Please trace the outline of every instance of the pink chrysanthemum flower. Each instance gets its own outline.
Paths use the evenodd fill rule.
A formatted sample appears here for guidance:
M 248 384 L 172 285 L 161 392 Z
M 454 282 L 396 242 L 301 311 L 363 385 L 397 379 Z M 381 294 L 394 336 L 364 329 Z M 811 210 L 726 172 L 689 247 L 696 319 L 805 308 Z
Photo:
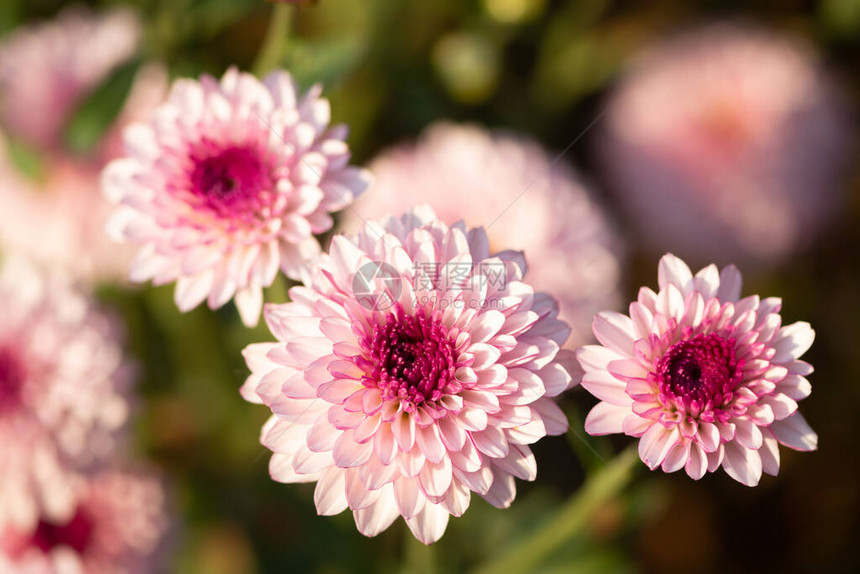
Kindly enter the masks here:
M 0 528 L 0 572 L 28 574 L 143 574 L 158 571 L 159 547 L 167 527 L 167 520 L 164 508 L 164 494 L 160 482 L 149 476 L 109 470 L 84 478 L 76 484 L 74 508 L 69 518 L 58 520 L 42 515 L 34 529 Z
M 73 291 L 59 278 L 44 278 L 19 259 L 4 265 L 0 278 L 0 390 L 0 504 L 0 522 L 28 527 L 41 514 L 60 520 L 68 518 L 72 501 L 70 472 L 108 454 L 114 446 L 115 432 L 125 421 L 128 408 L 123 393 L 130 381 L 131 369 L 124 363 L 116 326 L 110 318 L 94 309 L 87 299 Z
M 536 474 L 535 459 L 528 446 L 548 434 L 561 434 L 567 427 L 567 419 L 551 398 L 568 388 L 572 378 L 557 360 L 570 328 L 558 320 L 555 300 L 522 282 L 524 262 L 520 253 L 503 252 L 491 257 L 486 233 L 480 228 L 468 230 L 461 222 L 448 228 L 426 207 L 381 224 L 369 223 L 354 237 L 334 236 L 330 254 L 321 256 L 306 286 L 290 289 L 291 303 L 266 306 L 265 319 L 278 342 L 250 345 L 244 352 L 252 373 L 241 391 L 247 400 L 268 405 L 275 414 L 264 427 L 261 442 L 274 452 L 270 465 L 271 477 L 280 482 L 317 482 L 315 500 L 318 513 L 331 516 L 349 508 L 361 533 L 372 537 L 388 527 L 400 514 L 419 540 L 430 544 L 443 535 L 450 515 L 461 516 L 475 492 L 497 507 L 507 507 L 515 497 L 514 477 L 532 481 Z
M 329 230 L 333 223 L 330 213 L 346 206 L 367 186 L 366 172 L 347 165 L 349 158 L 344 125 L 329 129 L 330 112 L 327 100 L 319 98 L 319 85 L 301 98 L 290 76 L 280 71 L 269 75 L 263 82 L 232 69 L 220 81 L 205 75 L 200 81 L 180 80 L 174 84 L 167 102 L 153 113 L 150 123 L 132 125 L 126 132 L 127 158 L 116 160 L 106 168 L 103 179 L 106 196 L 120 206 L 110 224 L 113 236 L 142 246 L 132 268 L 132 280 L 163 284 L 176 281 L 175 301 L 183 312 L 208 299 L 209 308 L 218 308 L 234 297 L 245 325 L 257 323 L 262 303 L 262 288 L 271 284 L 279 268 L 291 278 L 301 278 L 309 259 L 317 255 L 320 247 L 314 235 Z
M 0 122 L 8 132 L 38 147 L 51 148 L 61 145 L 62 130 L 77 106 L 116 67 L 134 54 L 140 37 L 140 27 L 136 16 L 128 10 L 117 10 L 97 15 L 80 6 L 63 11 L 55 20 L 15 31 L 4 39 L 0 47 Z
M 812 50 L 801 43 L 750 27 L 718 25 L 691 33 L 659 46 L 638 60 L 610 102 L 602 125 L 604 137 L 598 149 L 605 174 L 644 240 L 657 251 L 682 250 L 682 254 L 707 259 L 777 261 L 806 246 L 828 222 L 844 199 L 842 182 L 847 158 L 850 122 L 830 80 Z
M 413 205 L 426 203 L 448 224 L 463 220 L 469 225 L 484 225 L 493 249 L 522 249 L 529 255 L 529 283 L 559 298 L 561 319 L 570 324 L 573 331 L 567 345 L 571 348 L 591 341 L 590 324 L 594 313 L 605 308 L 615 308 L 621 303 L 619 290 L 621 246 L 614 229 L 574 172 L 562 162 L 552 163 L 552 158 L 535 142 L 521 136 L 491 132 L 479 127 L 441 123 L 430 126 L 416 144 L 399 146 L 383 153 L 370 166 L 374 179 L 369 192 L 357 200 L 353 210 L 346 213 L 345 227 L 349 232 L 358 229 L 362 218 L 370 219 L 404 211 Z
M 812 366 L 798 359 L 813 343 L 814 332 L 806 322 L 781 326 L 780 298 L 741 297 L 741 275 L 733 265 L 719 272 L 713 264 L 693 275 L 685 263 L 671 254 L 661 258 L 658 271 L 659 293 L 643 286 L 636 302 L 630 303 L 630 316 L 608 311 L 597 315 L 594 322 L 594 333 L 602 345 L 584 346 L 576 354 L 585 372 L 581 385 L 602 401 L 589 413 L 584 427 L 589 434 L 623 433 L 640 438 L 639 455 L 652 470 L 660 467 L 667 473 L 683 468 L 694 480 L 722 466 L 731 477 L 751 487 L 759 482 L 762 471 L 775 476 L 779 468 L 778 443 L 803 452 L 817 449 L 817 437 L 798 410 L 798 401 L 810 395 L 811 387 L 805 376 L 812 372 Z

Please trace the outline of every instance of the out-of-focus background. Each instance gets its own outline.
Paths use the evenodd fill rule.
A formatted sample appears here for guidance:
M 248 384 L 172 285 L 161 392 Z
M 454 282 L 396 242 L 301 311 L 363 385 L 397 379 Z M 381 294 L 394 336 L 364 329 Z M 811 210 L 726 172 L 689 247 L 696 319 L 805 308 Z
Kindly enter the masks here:
M 354 162 L 365 165 L 396 144 L 413 153 L 444 144 L 445 122 L 468 124 L 470 133 L 531 140 L 540 160 L 580 186 L 599 209 L 608 267 L 575 259 L 594 237 L 587 234 L 572 244 L 544 236 L 546 226 L 516 208 L 495 226 L 494 249 L 532 247 L 543 265 L 576 266 L 588 271 L 555 286 L 563 303 L 588 280 L 622 312 L 641 285 L 656 285 L 656 260 L 671 249 L 697 269 L 709 263 L 738 263 L 746 279 L 745 292 L 784 298 L 784 323 L 808 319 L 818 335 L 806 359 L 814 365 L 813 393 L 799 407 L 819 436 L 819 451 L 799 454 L 783 448 L 781 472 L 748 489 L 719 472 L 697 481 L 640 468 L 633 486 L 588 517 L 586 529 L 544 566 L 543 572 L 860 572 L 860 416 L 860 361 L 856 335 L 860 321 L 860 178 L 857 119 L 860 99 L 860 0 L 681 1 L 539 0 L 320 0 L 293 9 L 280 63 L 305 87 L 321 81 L 335 122 L 349 125 Z M 105 161 L 122 154 L 117 127 L 142 117 L 163 98 L 171 78 L 252 68 L 269 27 L 273 5 L 261 0 L 138 0 L 67 3 L 55 0 L 4 0 L 0 5 L 0 125 L 4 149 L 0 167 L 0 252 L 29 252 L 51 265 L 70 265 L 127 324 L 129 350 L 141 368 L 132 428 L 134 455 L 159 467 L 168 487 L 172 523 L 168 572 L 214 574 L 296 572 L 468 572 L 541 525 L 602 463 L 634 440 L 585 438 L 581 420 L 596 399 L 576 388 L 561 400 L 573 423 L 567 437 L 548 437 L 535 446 L 540 476 L 534 484 L 518 484 L 518 497 L 510 510 L 497 510 L 475 498 L 465 517 L 452 520 L 443 539 L 429 549 L 414 541 L 401 521 L 373 540 L 358 534 L 350 515 L 316 517 L 310 485 L 279 485 L 268 478 L 268 453 L 257 441 L 268 410 L 244 402 L 237 391 L 248 372 L 239 351 L 249 343 L 270 339 L 265 327 L 244 329 L 233 307 L 180 314 L 172 302 L 172 287 L 130 286 L 122 280 L 127 260 L 102 239 L 97 173 Z M 546 189 L 492 173 L 494 163 L 457 140 L 416 172 L 424 177 L 403 195 L 458 184 L 460 169 L 474 168 L 467 177 L 496 183 L 473 192 L 510 197 L 544 194 L 550 209 L 566 201 Z M 113 30 L 60 32 L 58 22 L 108 13 L 118 19 Z M 568 231 L 588 227 L 593 216 L 557 211 Z M 491 223 L 495 215 L 464 208 L 460 215 L 474 225 Z M 285 284 L 269 288 L 266 301 L 284 301 Z M 588 342 L 588 323 L 578 316 L 581 341 Z M 439 157 L 465 157 L 466 168 Z

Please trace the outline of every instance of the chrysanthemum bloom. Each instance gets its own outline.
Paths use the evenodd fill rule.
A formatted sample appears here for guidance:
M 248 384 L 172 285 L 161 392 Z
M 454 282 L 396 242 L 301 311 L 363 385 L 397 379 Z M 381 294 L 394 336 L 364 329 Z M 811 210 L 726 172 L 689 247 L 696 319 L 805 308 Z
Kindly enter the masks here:
M 280 482 L 317 482 L 315 500 L 318 513 L 331 516 L 349 508 L 361 533 L 375 536 L 401 515 L 419 541 L 431 544 L 443 534 L 450 516 L 465 513 L 473 491 L 497 507 L 508 507 L 515 497 L 514 477 L 532 481 L 536 474 L 535 459 L 528 446 L 548 434 L 561 434 L 567 429 L 567 419 L 551 398 L 568 388 L 572 379 L 557 359 L 570 328 L 558 319 L 555 301 L 522 281 L 524 262 L 520 253 L 503 252 L 491 257 L 487 236 L 481 228 L 468 230 L 461 222 L 448 228 L 426 207 L 380 224 L 370 222 L 354 237 L 334 236 L 330 254 L 321 256 L 306 286 L 290 289 L 291 303 L 266 306 L 265 318 L 278 342 L 250 345 L 244 352 L 252 373 L 241 391 L 247 400 L 268 405 L 274 414 L 263 429 L 261 442 L 274 452 L 270 466 L 271 477 Z
M 779 468 L 778 443 L 803 452 L 817 449 L 817 437 L 798 410 L 798 402 L 812 392 L 806 377 L 813 367 L 798 358 L 811 346 L 815 335 L 808 323 L 800 322 L 782 327 L 780 298 L 741 297 L 741 275 L 733 265 L 720 271 L 712 264 L 693 276 L 685 263 L 673 255 L 664 255 L 658 269 L 659 293 L 643 286 L 629 316 L 613 312 L 599 313 L 594 322 L 594 333 L 602 345 L 584 346 L 576 354 L 585 372 L 581 385 L 602 401 L 588 414 L 584 430 L 593 435 L 619 433 L 639 437 L 639 455 L 650 468 L 673 472 L 683 468 L 694 480 L 722 466 L 731 477 L 749 486 L 758 484 L 762 471 L 775 476 Z
M 595 312 L 619 306 L 620 241 L 599 205 L 593 201 L 577 175 L 562 162 L 552 163 L 553 158 L 535 142 L 523 137 L 490 132 L 476 126 L 464 126 L 442 123 L 431 126 L 416 144 L 399 146 L 380 155 L 370 166 L 375 178 L 369 192 L 355 202 L 354 209 L 345 213 L 347 231 L 359 229 L 362 219 L 380 218 L 390 213 L 399 213 L 416 204 L 428 203 L 448 225 L 462 219 L 467 225 L 484 225 L 493 249 L 523 249 L 529 256 L 529 280 L 534 287 L 552 294 L 559 299 L 561 317 L 573 328 L 568 347 L 591 342 L 590 323 Z
M 14 31 L 0 43 L 0 122 L 9 133 L 41 148 L 53 148 L 62 144 L 62 130 L 77 106 L 117 66 L 131 57 L 135 52 L 140 36 L 139 22 L 132 12 L 125 10 L 116 10 L 96 15 L 81 7 L 75 7 L 64 11 L 53 21 Z
M 849 121 L 830 81 L 808 46 L 752 28 L 724 25 L 705 28 L 656 48 L 636 63 L 612 99 L 601 125 L 604 131 L 598 154 L 606 176 L 643 240 L 659 252 L 678 250 L 684 255 L 709 260 L 776 262 L 808 244 L 827 223 L 844 199 L 842 179 L 846 165 Z
M 245 325 L 257 323 L 262 305 L 262 288 L 271 284 L 279 268 L 291 278 L 301 278 L 309 260 L 320 252 L 315 234 L 329 230 L 333 223 L 330 213 L 346 206 L 367 186 L 366 172 L 347 165 L 349 158 L 344 125 L 329 129 L 330 109 L 317 86 L 301 98 L 289 74 L 277 71 L 261 82 L 232 68 L 220 81 L 205 75 L 200 81 L 180 80 L 174 84 L 167 102 L 155 111 L 149 123 L 131 125 L 126 132 L 127 158 L 116 160 L 105 169 L 103 180 L 105 195 L 120 206 L 110 224 L 114 237 L 141 245 L 131 273 L 132 280 L 163 284 L 176 281 L 175 301 L 183 312 L 208 299 L 209 308 L 218 308 L 234 297 Z
M 62 520 L 41 516 L 35 528 L 27 530 L 0 527 L 0 572 L 35 574 L 144 574 L 161 571 L 157 566 L 159 545 L 168 526 L 164 508 L 164 494 L 160 482 L 149 476 L 109 470 L 85 478 L 76 485 L 74 509 L 69 518 Z
M 97 311 L 86 298 L 74 292 L 59 278 L 44 278 L 18 259 L 4 265 L 0 278 L 0 389 L 0 503 L 0 523 L 25 527 L 33 525 L 40 514 L 58 520 L 68 519 L 72 508 L 72 470 L 83 467 L 111 452 L 117 430 L 126 419 L 128 407 L 123 394 L 130 380 L 131 370 L 124 361 L 117 328 L 111 318 Z

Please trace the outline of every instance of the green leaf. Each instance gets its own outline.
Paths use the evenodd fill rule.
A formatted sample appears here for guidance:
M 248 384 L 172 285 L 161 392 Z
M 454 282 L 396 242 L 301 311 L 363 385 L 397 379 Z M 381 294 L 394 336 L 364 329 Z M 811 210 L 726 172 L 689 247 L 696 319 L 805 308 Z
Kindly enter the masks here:
M 38 150 L 20 141 L 11 138 L 7 141 L 6 150 L 12 164 L 22 173 L 30 179 L 40 181 L 44 178 L 46 170 L 46 160 Z
M 109 127 L 113 124 L 121 110 L 130 91 L 136 74 L 140 65 L 140 61 L 132 61 L 117 68 L 102 85 L 93 92 L 77 109 L 66 126 L 64 141 L 71 151 L 84 154 L 93 150 Z
M 189 21 L 193 23 L 195 37 L 199 39 L 209 39 L 214 37 L 225 29 L 234 24 L 253 10 L 260 7 L 260 3 L 255 0 L 201 0 L 188 10 Z
M 253 67 L 253 71 L 258 77 L 262 77 L 277 68 L 282 60 L 289 38 L 293 17 L 293 6 L 286 4 L 278 4 L 273 7 L 270 17 L 269 26 Z
M 0 34 L 3 34 L 11 30 L 20 23 L 22 10 L 19 2 L 12 0 L 5 0 L 0 3 Z
M 825 0 L 820 5 L 820 19 L 829 32 L 848 38 L 856 37 L 860 29 L 860 0 Z
M 571 405 L 565 408 L 565 412 L 570 422 L 566 437 L 568 441 L 587 473 L 591 474 L 604 467 L 611 454 L 606 437 L 594 437 L 587 434 L 584 430 L 584 419 L 577 408 Z
M 320 82 L 327 86 L 338 83 L 356 69 L 365 56 L 366 48 L 362 41 L 358 38 L 345 38 L 330 40 L 304 41 L 295 38 L 289 45 L 285 59 L 286 67 L 301 86 L 306 87 Z

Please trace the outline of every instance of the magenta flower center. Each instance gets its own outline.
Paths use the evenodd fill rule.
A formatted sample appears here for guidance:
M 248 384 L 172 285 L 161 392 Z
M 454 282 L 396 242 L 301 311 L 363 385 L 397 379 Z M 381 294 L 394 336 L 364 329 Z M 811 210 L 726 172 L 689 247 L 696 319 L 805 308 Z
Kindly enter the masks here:
M 91 545 L 93 538 L 94 525 L 92 520 L 86 512 L 79 510 L 67 524 L 58 525 L 41 520 L 30 541 L 30 545 L 47 553 L 59 546 L 65 546 L 82 555 Z
M 437 318 L 418 312 L 414 315 L 406 315 L 401 308 L 397 313 L 389 314 L 384 324 L 374 326 L 372 333 L 362 342 L 368 358 L 363 382 L 366 386 L 380 388 L 385 400 L 396 399 L 401 401 L 405 411 L 412 412 L 424 402 L 436 401 L 445 395 L 457 393 L 462 389 L 455 377 L 457 358 L 454 341 L 449 337 L 448 330 Z
M 199 201 L 220 214 L 226 216 L 233 216 L 256 212 L 265 202 L 265 198 L 260 195 L 271 195 L 272 179 L 267 166 L 256 150 L 243 147 L 232 147 L 214 152 L 207 148 L 203 154 L 192 156 L 193 168 L 190 175 L 191 194 Z
M 24 370 L 23 366 L 11 349 L 0 347 L 0 413 L 10 410 L 20 405 L 22 392 L 26 374 Z
M 735 341 L 732 337 L 727 339 L 715 334 L 701 335 L 679 342 L 672 346 L 657 364 L 656 374 L 661 398 L 694 415 L 710 412 L 725 405 L 731 400 L 734 390 L 742 379 L 743 361 L 738 361 L 735 352 Z

